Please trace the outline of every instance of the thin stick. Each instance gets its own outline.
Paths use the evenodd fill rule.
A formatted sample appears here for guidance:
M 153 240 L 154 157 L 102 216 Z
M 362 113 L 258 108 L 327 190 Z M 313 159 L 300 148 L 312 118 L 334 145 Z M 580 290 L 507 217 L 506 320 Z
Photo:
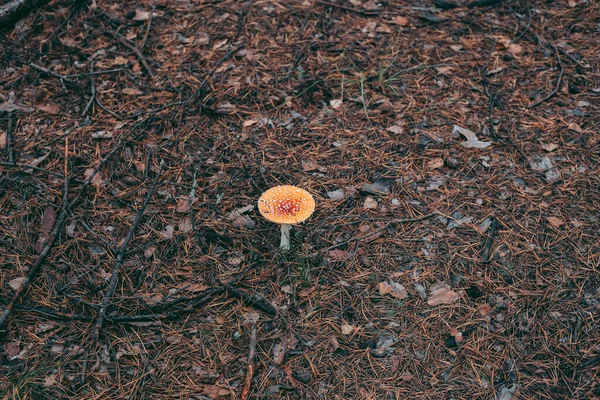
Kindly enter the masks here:
M 156 76 L 148 64 L 146 60 L 138 48 L 127 39 L 118 33 L 110 31 L 108 32 L 115 37 L 120 42 L 131 50 L 136 56 L 144 68 L 152 78 Z
M 6 146 L 8 153 L 8 162 L 13 165 L 14 165 L 16 161 L 15 154 L 14 145 L 13 147 L 14 140 L 13 135 L 16 121 L 14 117 L 14 112 L 9 112 L 8 121 L 7 133 L 6 138 Z
M 438 212 L 431 212 L 433 213 L 426 214 L 422 216 L 414 218 L 390 220 L 390 221 L 382 227 L 371 232 L 361 237 L 351 239 L 326 248 L 321 250 L 323 252 L 335 249 L 342 246 L 349 244 L 355 241 L 359 241 L 370 237 L 388 228 L 390 224 L 397 223 L 405 223 L 416 222 L 428 219 L 434 216 L 434 215 L 438 215 Z
M 489 262 L 491 254 L 491 250 L 493 239 L 499 224 L 496 218 L 492 217 L 492 220 L 487 237 L 482 250 L 482 258 L 483 262 Z
M 46 74 L 54 77 L 69 83 L 72 84 L 76 85 L 76 82 L 75 82 L 64 75 L 62 75 L 48 69 L 34 63 L 28 63 L 26 65 L 33 69 Z
M 229 284 L 221 282 L 217 280 L 218 283 L 224 287 L 227 293 L 240 300 L 246 305 L 257 309 L 271 315 L 277 315 L 277 309 L 267 300 L 259 294 L 250 295 L 240 290 Z
M 60 178 L 64 178 L 64 175 L 61 173 L 33 166 L 26 164 L 16 163 L 4 162 L 0 162 L 0 166 L 16 168 L 28 169 L 43 172 Z M 29 173 L 31 172 L 24 171 L 23 172 Z
M 94 77 L 92 75 L 90 76 L 91 92 L 91 96 L 82 114 L 82 116 L 87 116 L 91 109 L 93 104 L 94 104 L 96 97 L 96 89 Z M 90 74 L 94 73 L 94 61 L 93 59 L 90 63 Z
M 141 207 L 138 212 L 134 221 L 123 243 L 117 252 L 115 264 L 112 272 L 107 291 L 103 299 L 99 313 L 97 317 L 93 333 L 92 334 L 92 340 L 96 340 L 103 325 L 107 310 L 114 295 L 119 279 L 120 269 L 125 260 L 126 254 L 126 249 L 135 232 L 156 188 L 164 165 L 164 161 L 161 161 L 160 165 L 151 187 Z
M 19 298 L 25 293 L 37 272 L 38 272 L 48 256 L 53 246 L 56 242 L 66 220 L 69 206 L 68 197 L 68 135 L 65 141 L 65 172 L 62 208 L 61 213 L 57 221 L 54 229 L 51 235 L 35 263 L 30 268 L 25 278 L 13 296 L 9 304 L 0 315 L 0 330 L 6 324 L 11 312 Z
M 541 104 L 547 100 L 553 97 L 559 90 L 561 85 L 562 79 L 564 73 L 564 69 L 560 55 L 558 50 L 556 46 L 550 45 L 553 48 L 560 67 L 560 71 L 555 88 L 548 94 L 542 98 L 531 104 L 526 107 L 528 108 L 532 108 L 537 106 Z
M 251 328 L 250 335 L 249 351 L 247 372 L 243 389 L 241 393 L 240 400 L 246 400 L 248 397 L 250 392 L 252 380 L 254 373 L 254 361 L 256 349 L 257 339 L 257 330 L 256 323 L 253 323 Z

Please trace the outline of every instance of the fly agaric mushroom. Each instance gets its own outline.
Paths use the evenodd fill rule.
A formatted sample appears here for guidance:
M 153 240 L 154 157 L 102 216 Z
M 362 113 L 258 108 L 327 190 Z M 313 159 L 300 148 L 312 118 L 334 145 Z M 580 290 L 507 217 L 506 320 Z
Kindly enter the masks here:
M 291 225 L 303 222 L 310 217 L 315 208 L 315 202 L 310 193 L 303 189 L 293 186 L 285 185 L 271 188 L 262 194 L 258 202 L 258 207 L 260 212 L 267 220 L 281 225 L 281 236 L 280 249 L 285 250 L 290 250 L 290 237 Z

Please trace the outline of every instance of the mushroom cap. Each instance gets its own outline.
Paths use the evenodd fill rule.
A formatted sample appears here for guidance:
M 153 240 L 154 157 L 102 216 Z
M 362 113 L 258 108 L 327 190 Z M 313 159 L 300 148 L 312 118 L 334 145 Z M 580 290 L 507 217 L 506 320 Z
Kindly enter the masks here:
M 309 218 L 315 208 L 315 201 L 309 192 L 303 189 L 289 185 L 284 185 L 271 188 L 262 194 L 258 202 L 258 208 L 263 217 L 272 222 L 279 224 L 294 224 L 302 222 Z

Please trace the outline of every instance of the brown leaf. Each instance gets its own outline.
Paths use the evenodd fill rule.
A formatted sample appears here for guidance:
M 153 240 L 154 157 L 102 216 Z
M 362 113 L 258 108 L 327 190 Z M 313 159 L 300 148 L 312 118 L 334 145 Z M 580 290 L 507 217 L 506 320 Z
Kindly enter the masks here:
M 405 26 L 409 24 L 409 20 L 407 18 L 398 15 L 398 16 L 393 17 L 391 23 L 393 23 L 401 26 Z
M 141 95 L 144 93 L 138 89 L 134 88 L 124 88 L 122 91 L 123 94 L 132 95 Z
M 94 176 L 91 181 L 92 185 L 99 189 L 104 187 L 105 183 L 100 172 L 99 172 L 94 175 Z M 84 175 L 87 180 L 91 176 L 94 171 L 93 167 L 85 170 Z
M 344 335 L 349 335 L 355 330 L 355 326 L 345 323 L 344 322 L 341 326 L 341 333 Z
M 551 143 L 547 143 L 549 144 L 542 144 L 541 147 L 544 150 L 548 152 L 551 152 L 555 150 L 559 147 L 557 144 Z
M 133 18 L 134 21 L 142 21 L 149 20 L 151 16 L 151 12 L 141 10 L 136 8 L 135 15 Z
M 574 122 L 572 122 L 568 124 L 568 129 L 578 133 L 582 133 L 583 131 L 581 127 L 581 126 Z
M 176 212 L 181 213 L 186 213 L 190 211 L 189 197 L 188 199 L 187 196 L 181 196 L 178 201 Z
M 43 103 L 36 105 L 36 108 L 41 111 L 51 114 L 57 114 L 60 112 L 60 108 L 56 104 L 50 103 Z
M 317 161 L 313 158 L 303 158 L 301 161 L 302 167 L 305 172 L 316 170 L 318 167 Z
M 180 220 L 178 226 L 179 230 L 183 233 L 187 233 L 191 232 L 193 228 L 192 223 L 189 217 L 185 217 Z
M 57 381 L 56 378 L 57 378 L 56 374 L 50 374 L 44 378 L 44 387 L 50 387 L 56 385 Z
M 427 165 L 429 169 L 437 169 L 443 167 L 444 164 L 444 160 L 441 158 L 436 158 L 430 161 L 429 161 Z
M 165 226 L 165 230 L 161 232 L 161 235 L 166 239 L 172 239 L 173 237 L 174 230 L 174 226 L 170 225 Z
M 7 342 L 4 344 L 4 348 L 5 354 L 8 360 L 10 360 L 14 358 L 19 354 L 20 350 L 20 342 L 16 342 L 15 341 L 11 342 Z
M 304 298 L 309 298 L 317 289 L 317 285 L 311 287 L 310 288 L 304 289 L 298 292 L 298 296 Z
M 488 315 L 492 310 L 490 306 L 488 304 L 484 303 L 478 307 L 478 312 L 484 317 Z
M 450 304 L 454 302 L 462 297 L 462 292 L 458 293 L 452 290 L 449 285 L 443 282 L 437 282 L 430 290 L 430 296 L 426 303 L 432 306 L 443 304 Z
M 462 147 L 469 148 L 474 148 L 481 149 L 486 148 L 492 144 L 491 142 L 485 142 L 481 141 L 477 138 L 476 133 L 470 130 L 454 125 L 452 133 L 452 137 L 457 137 L 460 135 L 464 136 L 468 141 L 460 143 Z
M 385 228 L 385 224 L 383 221 L 375 222 L 375 228 L 373 228 L 368 224 L 364 223 L 360 225 L 354 237 L 365 242 L 369 242 L 374 240 L 381 236 L 385 231 L 384 226 Z
M 44 211 L 42 219 L 41 228 L 41 232 L 45 235 L 49 235 L 54 225 L 55 219 L 55 213 L 53 208 L 49 206 L 44 210 Z
M 20 278 L 16 278 L 8 282 L 8 284 L 13 290 L 17 291 L 25 280 L 25 277 L 18 277 Z
M 6 132 L 2 132 L 1 134 L 0 132 L 0 149 L 4 149 L 6 145 L 7 141 L 7 134 Z
M 561 219 L 557 217 L 547 217 L 547 220 L 550 224 L 552 226 L 555 228 L 558 228 L 564 224 L 564 221 Z
M 399 299 L 403 299 L 408 297 L 408 293 L 404 287 L 404 286 L 396 282 L 392 281 L 386 282 L 388 281 L 383 281 L 378 284 L 378 288 L 380 295 L 384 295 L 388 294 L 394 297 Z
M 334 250 L 329 251 L 329 255 L 332 259 L 342 261 L 340 260 L 344 260 L 348 258 L 348 254 L 347 252 L 343 250 L 336 249 Z

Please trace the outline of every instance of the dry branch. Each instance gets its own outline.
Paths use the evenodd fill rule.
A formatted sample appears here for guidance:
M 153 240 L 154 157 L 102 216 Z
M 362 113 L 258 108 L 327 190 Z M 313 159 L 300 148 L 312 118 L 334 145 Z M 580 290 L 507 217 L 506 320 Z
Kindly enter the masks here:
M 257 330 L 256 323 L 253 323 L 251 328 L 248 359 L 247 373 L 245 379 L 245 381 L 240 397 L 241 400 L 246 400 L 248 397 L 250 392 L 252 380 L 254 373 L 254 367 L 255 369 L 254 361 L 256 349 L 257 339 Z
M 126 257 L 126 250 L 129 243 L 134 235 L 138 225 L 148 205 L 157 186 L 164 165 L 164 161 L 161 161 L 159 168 L 153 182 L 143 203 L 137 214 L 135 219 L 123 243 L 117 252 L 115 264 L 112 272 L 107 291 L 102 301 L 101 307 L 95 323 L 95 326 L 92 335 L 93 341 L 97 338 L 103 325 L 107 310 L 114 295 L 119 279 L 120 269 L 124 262 Z

